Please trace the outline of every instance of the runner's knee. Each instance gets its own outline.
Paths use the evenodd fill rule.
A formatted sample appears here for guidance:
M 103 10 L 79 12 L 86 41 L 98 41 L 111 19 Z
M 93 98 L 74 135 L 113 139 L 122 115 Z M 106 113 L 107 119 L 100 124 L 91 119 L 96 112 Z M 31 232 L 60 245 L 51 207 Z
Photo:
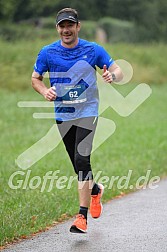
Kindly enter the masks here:
M 75 170 L 77 170 L 78 178 L 79 181 L 90 180 L 93 178 L 92 173 L 90 162 L 90 156 L 81 156 L 78 152 L 75 156 Z

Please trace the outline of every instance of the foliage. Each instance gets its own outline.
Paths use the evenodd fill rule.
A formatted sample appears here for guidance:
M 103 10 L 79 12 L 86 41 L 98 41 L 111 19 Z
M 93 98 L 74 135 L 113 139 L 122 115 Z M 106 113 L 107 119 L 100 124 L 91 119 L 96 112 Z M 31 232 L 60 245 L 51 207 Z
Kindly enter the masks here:
M 43 29 L 42 29 L 39 27 L 35 26 L 31 24 L 26 24 L 26 23 L 18 25 L 14 24 L 6 23 L 2 25 L 1 26 L 0 35 L 1 39 L 11 42 L 25 40 L 33 40 L 37 38 L 45 39 L 46 38 L 52 36 L 53 33 L 54 35 L 54 24 L 52 24 L 52 30 L 49 28 L 47 28 L 48 24 L 45 24 L 43 25 L 47 27 Z M 50 22 L 49 25 L 51 26 Z M 56 36 L 56 31 L 55 34 Z
M 0 17 L 1 21 L 15 22 L 19 22 L 26 19 L 27 20 L 34 18 L 38 20 L 41 17 L 49 17 L 51 16 L 55 18 L 56 14 L 61 8 L 68 7 L 76 8 L 78 10 L 80 19 L 83 20 L 92 20 L 96 21 L 100 19 L 105 17 L 116 18 L 122 20 L 126 20 L 132 22 L 135 27 L 137 31 L 137 41 L 167 41 L 167 1 L 162 0 L 156 1 L 158 0 L 108 0 L 104 1 L 98 0 L 87 0 L 83 1 L 73 0 L 69 1 L 65 0 L 64 1 L 58 0 L 53 1 L 51 0 L 42 1 L 38 0 L 16 0 L 18 1 L 10 0 L 0 0 Z
M 96 31 L 97 23 L 94 21 L 82 21 L 81 25 L 81 29 L 79 35 L 81 38 L 89 40 L 94 40 L 94 39 L 96 36 Z
M 107 17 L 100 19 L 98 23 L 99 27 L 103 28 L 107 35 L 108 41 L 109 42 L 135 42 L 136 40 L 136 34 L 135 30 L 134 25 L 132 22 L 120 20 L 118 19 Z

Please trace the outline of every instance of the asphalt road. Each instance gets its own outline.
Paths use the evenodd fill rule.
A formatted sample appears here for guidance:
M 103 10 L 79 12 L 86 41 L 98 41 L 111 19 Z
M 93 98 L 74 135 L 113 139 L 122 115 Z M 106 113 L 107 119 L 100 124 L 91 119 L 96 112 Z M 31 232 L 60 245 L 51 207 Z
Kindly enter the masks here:
M 141 190 L 118 199 L 115 199 L 104 205 L 103 214 L 99 219 L 93 219 L 88 215 L 88 232 L 85 234 L 73 234 L 68 231 L 73 220 L 73 219 L 58 225 L 47 231 L 38 235 L 32 239 L 25 240 L 4 250 L 4 252 L 64 252 L 68 251 L 73 252 L 132 252 L 167 252 L 167 180 L 163 180 L 158 184 L 158 188 Z

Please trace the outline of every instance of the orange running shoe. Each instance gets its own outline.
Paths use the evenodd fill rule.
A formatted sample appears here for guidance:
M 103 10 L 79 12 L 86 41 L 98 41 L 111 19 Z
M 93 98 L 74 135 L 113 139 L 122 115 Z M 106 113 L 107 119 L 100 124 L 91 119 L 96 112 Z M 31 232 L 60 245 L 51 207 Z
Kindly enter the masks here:
M 101 198 L 103 194 L 104 190 L 104 186 L 102 184 L 98 184 L 98 185 L 100 189 L 100 193 L 99 191 L 98 195 L 91 195 L 90 208 L 90 213 L 93 218 L 99 218 L 102 212 L 103 208 L 101 201 Z
M 70 229 L 70 232 L 75 233 L 86 233 L 87 227 L 87 221 L 85 217 L 83 216 L 85 215 L 79 214 L 76 216 L 75 222 L 74 220 L 73 224 Z

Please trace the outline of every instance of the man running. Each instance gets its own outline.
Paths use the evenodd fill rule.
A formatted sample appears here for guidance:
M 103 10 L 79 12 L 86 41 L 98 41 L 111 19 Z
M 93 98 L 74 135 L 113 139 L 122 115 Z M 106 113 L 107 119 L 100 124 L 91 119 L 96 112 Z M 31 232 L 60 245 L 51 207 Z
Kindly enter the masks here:
M 99 102 L 97 85 L 96 80 L 96 66 L 103 70 L 102 78 L 105 82 L 110 83 L 114 81 L 119 82 L 122 78 L 122 72 L 120 68 L 105 50 L 103 47 L 93 42 L 89 42 L 78 37 L 81 26 L 78 17 L 77 11 L 71 8 L 66 8 L 61 10 L 57 13 L 56 24 L 56 29 L 61 39 L 42 48 L 38 55 L 32 76 L 32 87 L 38 92 L 48 101 L 54 101 L 55 105 L 55 111 L 56 123 L 75 171 L 78 176 L 79 210 L 75 220 L 70 228 L 70 232 L 79 233 L 85 233 L 87 229 L 87 215 L 90 204 L 90 213 L 93 218 L 99 218 L 102 212 L 101 198 L 104 190 L 103 184 L 98 184 L 93 181 L 93 175 L 90 160 L 93 139 L 98 119 L 98 106 Z M 48 88 L 43 81 L 43 74 L 49 72 L 51 88 Z

